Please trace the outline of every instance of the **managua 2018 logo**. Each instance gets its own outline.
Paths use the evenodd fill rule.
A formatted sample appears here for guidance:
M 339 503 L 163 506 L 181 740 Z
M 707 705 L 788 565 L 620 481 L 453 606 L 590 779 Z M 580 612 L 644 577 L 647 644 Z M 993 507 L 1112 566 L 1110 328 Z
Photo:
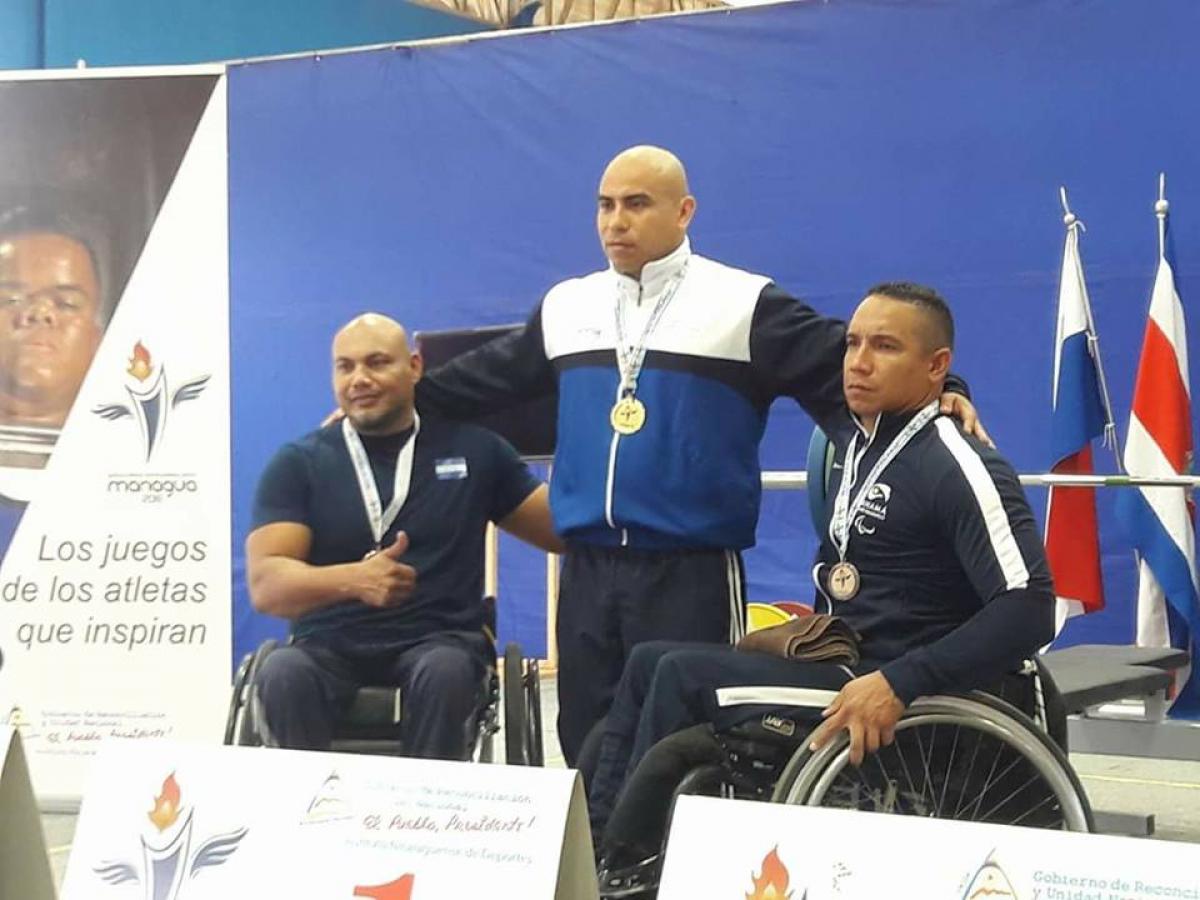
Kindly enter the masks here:
M 195 851 L 191 852 L 194 806 L 183 810 L 181 790 L 172 772 L 164 781 L 160 792 L 147 816 L 156 830 L 150 837 L 142 836 L 142 863 L 119 860 L 108 860 L 93 868 L 94 872 L 109 885 L 143 882 L 147 900 L 177 900 L 183 896 L 184 885 L 204 870 L 225 864 L 236 851 L 249 830 L 243 827 L 202 840 Z
M 130 399 L 130 404 L 119 403 L 101 404 L 92 409 L 93 413 L 108 421 L 132 418 L 137 422 L 142 435 L 146 461 L 148 461 L 164 435 L 170 412 L 187 402 L 199 398 L 212 375 L 197 376 L 186 381 L 172 391 L 163 364 L 155 365 L 148 349 L 139 340 L 135 345 L 126 372 L 129 377 L 125 386 Z

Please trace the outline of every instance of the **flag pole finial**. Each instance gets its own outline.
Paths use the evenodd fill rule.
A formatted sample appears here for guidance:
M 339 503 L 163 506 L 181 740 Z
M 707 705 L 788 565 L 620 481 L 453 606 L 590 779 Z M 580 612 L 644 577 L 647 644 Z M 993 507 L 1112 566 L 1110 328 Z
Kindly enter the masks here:
M 1064 214 L 1063 217 L 1063 223 L 1068 229 L 1081 228 L 1086 231 L 1086 227 L 1075 215 L 1069 207 L 1065 186 L 1060 186 L 1060 199 Z
M 1169 203 L 1165 197 L 1165 173 L 1160 173 L 1159 188 L 1159 196 L 1155 204 L 1154 208 L 1156 215 L 1162 218 L 1166 216 L 1169 210 Z

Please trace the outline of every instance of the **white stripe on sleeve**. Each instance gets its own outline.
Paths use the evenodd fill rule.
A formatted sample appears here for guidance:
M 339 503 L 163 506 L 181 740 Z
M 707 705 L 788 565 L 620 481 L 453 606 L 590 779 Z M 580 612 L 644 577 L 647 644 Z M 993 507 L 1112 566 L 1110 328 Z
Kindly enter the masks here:
M 1028 569 L 1012 530 L 1005 508 L 990 474 L 979 456 L 963 437 L 950 418 L 941 417 L 935 422 L 938 434 L 959 465 L 972 491 L 987 530 L 993 552 L 1002 572 L 1008 590 L 1027 588 L 1029 579 Z

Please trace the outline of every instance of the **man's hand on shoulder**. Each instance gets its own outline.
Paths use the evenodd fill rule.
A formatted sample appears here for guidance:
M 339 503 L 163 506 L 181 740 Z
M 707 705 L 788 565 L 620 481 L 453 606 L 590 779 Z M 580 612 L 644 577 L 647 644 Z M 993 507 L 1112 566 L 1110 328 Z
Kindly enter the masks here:
M 371 555 L 358 564 L 358 576 L 354 590 L 359 600 L 368 605 L 381 608 L 397 605 L 409 597 L 416 586 L 416 570 L 399 561 L 408 548 L 409 542 L 405 532 L 400 531 L 391 545 Z
M 832 739 L 839 731 L 848 730 L 850 737 L 850 760 L 856 766 L 862 763 L 865 753 L 874 753 L 882 746 L 890 745 L 894 739 L 895 727 L 905 707 L 893 691 L 885 676 L 878 671 L 853 679 L 844 686 L 822 714 L 825 720 L 813 733 L 809 742 L 810 749 L 816 750 Z
M 954 392 L 944 392 L 940 398 L 940 411 L 944 414 L 952 416 L 960 421 L 965 432 L 974 436 L 994 449 L 995 445 L 980 421 L 977 410 L 968 398 L 961 394 Z

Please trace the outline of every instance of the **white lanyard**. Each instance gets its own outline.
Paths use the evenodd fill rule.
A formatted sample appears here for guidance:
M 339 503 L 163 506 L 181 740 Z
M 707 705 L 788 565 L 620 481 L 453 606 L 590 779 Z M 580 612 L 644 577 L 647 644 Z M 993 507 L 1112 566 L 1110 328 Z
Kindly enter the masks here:
M 842 562 L 846 559 L 851 530 L 850 526 L 866 499 L 869 492 L 890 463 L 916 435 L 923 428 L 938 415 L 940 403 L 934 400 L 912 418 L 884 451 L 867 476 L 851 504 L 850 493 L 856 479 L 859 460 L 856 455 L 859 432 L 855 433 L 849 444 L 843 469 L 843 478 L 838 490 L 829 526 L 829 536 Z
M 412 433 L 398 453 L 395 470 L 393 495 L 387 508 L 383 509 L 372 469 L 367 454 L 360 437 L 347 418 L 342 419 L 342 434 L 353 465 L 376 549 L 382 549 L 382 540 L 406 501 L 410 488 L 415 446 L 420 428 L 420 419 L 414 410 L 414 421 Z
M 649 338 L 681 286 L 686 275 L 688 263 L 686 259 L 679 271 L 661 293 L 636 345 L 627 350 L 627 345 L 624 315 L 624 304 L 618 294 L 615 312 L 616 326 L 616 352 L 619 371 L 621 376 L 620 395 L 632 394 L 636 393 L 637 380 L 644 362 Z

